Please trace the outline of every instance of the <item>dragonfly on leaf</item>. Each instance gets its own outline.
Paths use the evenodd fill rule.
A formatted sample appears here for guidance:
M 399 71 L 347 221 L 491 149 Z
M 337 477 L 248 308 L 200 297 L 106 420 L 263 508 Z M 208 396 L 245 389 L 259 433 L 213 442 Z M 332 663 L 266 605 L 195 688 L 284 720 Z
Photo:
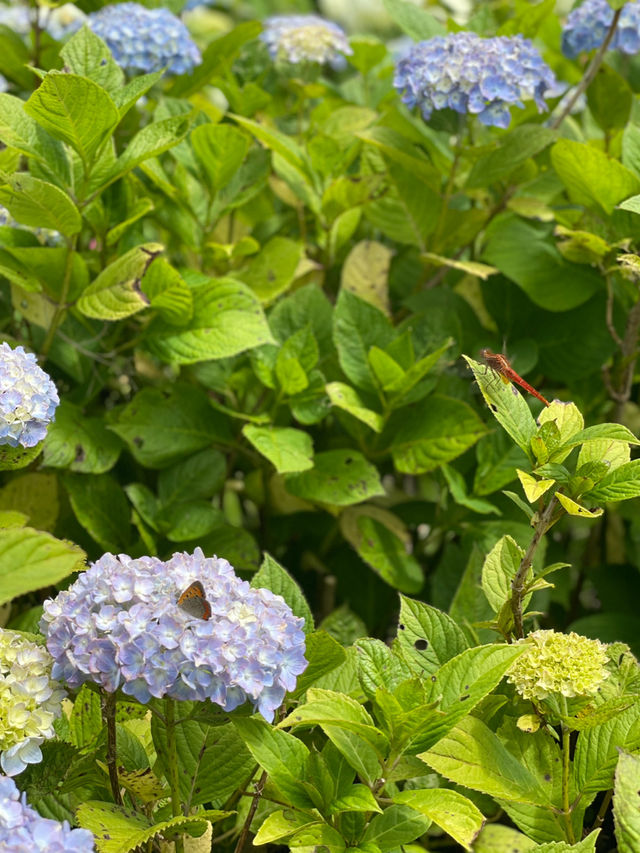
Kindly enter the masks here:
M 513 382 L 541 401 L 546 406 L 550 405 L 548 401 L 513 369 L 506 355 L 493 353 L 490 349 L 484 348 L 480 354 L 487 367 L 499 375 L 503 382 L 508 383 Z

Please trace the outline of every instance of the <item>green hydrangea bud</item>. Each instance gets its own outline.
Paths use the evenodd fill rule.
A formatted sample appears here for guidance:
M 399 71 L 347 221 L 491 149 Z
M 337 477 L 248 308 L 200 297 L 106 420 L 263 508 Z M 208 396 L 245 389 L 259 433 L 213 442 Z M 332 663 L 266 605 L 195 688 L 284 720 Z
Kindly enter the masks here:
M 54 735 L 53 722 L 61 714 L 61 703 L 66 694 L 59 683 L 51 679 L 52 658 L 46 648 L 37 644 L 18 632 L 0 629 L 0 767 L 9 776 L 22 772 L 27 764 L 40 762 L 41 758 L 40 744 Z
M 508 675 L 508 679 L 523 698 L 541 701 L 554 694 L 568 698 L 592 696 L 596 694 L 609 673 L 605 667 L 608 659 L 606 646 L 598 640 L 590 639 L 573 632 L 566 634 L 548 630 L 537 630 L 519 642 L 528 648 L 514 663 Z

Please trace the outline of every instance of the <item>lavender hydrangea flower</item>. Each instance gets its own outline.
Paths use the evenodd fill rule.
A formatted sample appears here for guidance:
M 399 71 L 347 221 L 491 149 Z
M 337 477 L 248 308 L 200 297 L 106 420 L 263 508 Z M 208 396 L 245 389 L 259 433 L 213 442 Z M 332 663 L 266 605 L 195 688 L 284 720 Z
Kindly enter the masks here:
M 186 27 L 178 18 L 165 8 L 148 9 L 134 2 L 125 2 L 119 4 L 109 5 L 88 16 L 88 24 L 93 31 L 106 42 L 115 60 L 124 70 L 134 72 L 154 72 L 166 67 L 169 74 L 182 74 L 190 71 L 201 62 L 201 56 Z
M 105 554 L 69 588 L 45 603 L 41 628 L 47 639 L 47 646 L 55 661 L 52 675 L 74 687 L 91 680 L 110 692 L 119 689 L 143 703 L 166 696 L 181 700 L 201 701 L 209 699 L 229 712 L 249 699 L 269 722 L 288 691 L 294 689 L 297 676 L 305 670 L 303 620 L 295 616 L 282 598 L 265 589 L 254 589 L 236 576 L 230 563 L 219 557 L 206 558 L 199 547 L 193 554 L 177 553 L 166 563 L 152 556 L 133 559 L 126 555 Z M 212 611 L 210 619 L 198 618 L 178 605 L 179 596 L 196 580 L 201 583 Z
M 59 403 L 58 393 L 52 380 L 38 365 L 34 355 L 26 352 L 21 345 L 13 349 L 4 341 L 0 346 L 0 445 L 7 444 L 14 448 L 20 445 L 25 448 L 35 447 L 44 439 L 50 422 L 54 420 L 55 410 Z
M 334 69 L 344 66 L 344 56 L 353 53 L 343 30 L 333 22 L 316 15 L 278 15 L 267 18 L 264 24 L 264 29 L 260 36 L 267 46 L 271 59 L 282 59 L 291 64 L 306 62 L 331 65 Z
M 53 721 L 60 716 L 65 692 L 59 684 L 51 678 L 52 659 L 46 649 L 31 641 L 18 632 L 0 629 L 0 764 L 4 773 L 11 776 L 21 773 L 28 764 L 39 763 L 42 759 L 40 747 L 44 740 L 54 736 Z
M 569 13 L 562 35 L 562 52 L 569 58 L 575 58 L 581 53 L 600 47 L 604 40 L 614 18 L 614 11 L 606 0 L 587 0 Z M 631 55 L 640 52 L 640 2 L 629 2 L 623 8 L 614 35 L 608 47 L 609 50 L 618 50 Z
M 71 829 L 67 821 L 60 823 L 54 820 L 42 817 L 27 804 L 25 795 L 20 793 L 12 779 L 0 775 L 0 850 L 4 853 L 39 853 L 94 853 L 94 838 L 92 833 L 85 829 Z
M 544 94 L 557 86 L 555 76 L 530 41 L 519 35 L 512 37 L 483 38 L 471 32 L 460 32 L 444 36 L 440 36 L 415 44 L 412 50 L 397 63 L 393 86 L 402 94 L 402 100 L 410 107 L 418 106 L 427 121 L 434 110 L 450 108 L 462 114 L 477 114 L 480 121 L 486 125 L 507 128 L 511 119 L 509 107 L 512 103 L 523 108 L 522 100 L 534 99 L 539 111 L 547 110 Z

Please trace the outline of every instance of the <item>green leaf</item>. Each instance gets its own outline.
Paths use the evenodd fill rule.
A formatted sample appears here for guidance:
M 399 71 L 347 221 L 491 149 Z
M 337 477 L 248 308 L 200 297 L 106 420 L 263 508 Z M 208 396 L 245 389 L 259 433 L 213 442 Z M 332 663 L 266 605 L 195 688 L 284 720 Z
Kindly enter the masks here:
M 83 685 L 74 702 L 70 717 L 70 735 L 72 744 L 81 749 L 95 743 L 102 730 L 103 723 L 102 718 L 100 698 L 99 694 L 87 686 Z
M 384 7 L 400 29 L 416 41 L 428 39 L 446 34 L 446 28 L 434 17 L 424 10 L 404 0 L 383 0 Z
M 347 376 L 356 387 L 375 393 L 376 383 L 368 364 L 368 352 L 373 345 L 384 348 L 390 343 L 393 337 L 393 330 L 387 317 L 378 309 L 348 291 L 342 289 L 334 311 L 333 324 L 333 335 L 341 367 Z
M 443 776 L 453 782 L 507 802 L 526 803 L 549 808 L 549 801 L 534 775 L 517 760 L 497 736 L 477 717 L 467 716 L 448 734 L 426 752 L 419 755 L 421 759 Z
M 410 790 L 401 792 L 392 797 L 395 803 L 407 805 L 414 809 L 437 825 L 467 850 L 472 850 L 471 845 L 483 827 L 484 817 L 478 808 L 466 797 L 454 790 L 440 789 L 428 789 L 426 790 Z
M 528 848 L 522 848 L 529 851 L 529 853 L 596 853 L 596 843 L 600 830 L 598 829 L 592 832 L 586 837 L 580 841 L 574 844 L 562 841 L 555 841 L 544 843 Z
M 165 836 L 174 832 L 182 832 L 191 827 L 206 826 L 206 822 L 217 822 L 234 813 L 214 810 L 203 811 L 196 815 L 174 817 L 156 824 L 140 813 L 111 803 L 90 800 L 81 804 L 76 813 L 78 824 L 93 833 L 99 853 L 126 853 L 143 845 L 160 835 Z
M 382 813 L 382 810 L 375 799 L 371 790 L 364 785 L 360 784 L 355 784 L 344 794 L 332 802 L 329 809 L 330 815 L 346 812 L 356 811 L 357 812 L 377 812 Z
M 222 488 L 226 477 L 226 460 L 224 455 L 219 451 L 212 449 L 205 449 L 172 466 L 161 471 L 158 477 L 158 497 L 161 503 L 165 506 L 191 500 L 210 498 Z
M 303 471 L 313 468 L 313 446 L 310 434 L 294 428 L 271 426 L 258 426 L 249 423 L 243 427 L 242 432 L 252 445 L 271 462 L 279 473 L 287 473 Z
M 615 777 L 614 798 L 613 802 L 616 833 L 616 839 L 620 853 L 632 853 L 640 848 L 640 757 L 621 751 Z
M 122 236 L 129 230 L 132 225 L 154 209 L 153 201 L 148 198 L 136 199 L 132 208 L 128 211 L 127 218 L 122 220 L 107 232 L 106 239 L 106 245 L 110 247 L 116 245 Z
M 269 240 L 252 260 L 247 267 L 237 272 L 237 277 L 251 289 L 262 303 L 269 303 L 288 289 L 294 281 L 298 267 L 304 256 L 304 248 L 302 244 L 286 237 L 276 236 Z
M 113 321 L 127 317 L 140 311 L 147 307 L 148 301 L 141 289 L 141 280 L 149 266 L 163 249 L 163 245 L 156 243 L 147 243 L 130 250 L 107 266 L 87 288 L 77 302 L 78 310 L 88 317 Z
M 620 749 L 635 751 L 640 747 L 640 708 L 636 702 L 632 707 L 619 713 L 613 718 L 594 728 L 579 733 L 574 756 L 574 770 L 577 789 L 587 798 L 591 798 L 600 791 L 609 790 L 613 785 L 614 773 Z
M 624 128 L 628 122 L 633 101 L 633 93 L 625 78 L 606 64 L 601 64 L 595 77 L 587 88 L 587 99 L 590 111 L 598 124 L 606 133 Z
M 68 237 L 78 233 L 82 226 L 81 217 L 74 203 L 65 192 L 52 184 L 23 172 L 3 177 L 7 184 L 0 186 L 0 203 L 7 207 L 14 218 L 22 224 L 33 227 L 53 229 Z
M 551 151 L 551 159 L 553 167 L 567 189 L 571 199 L 579 204 L 611 214 L 618 203 L 624 199 L 640 192 L 640 179 L 635 174 L 601 150 L 590 145 L 572 140 L 563 139 L 555 143 Z
M 119 90 L 124 86 L 125 74 L 115 61 L 106 43 L 87 26 L 83 27 L 73 34 L 60 50 L 60 56 L 64 61 L 65 69 L 74 74 L 91 79 L 115 98 Z
M 0 93 L 0 140 L 6 145 L 35 160 L 46 168 L 64 179 L 68 178 L 69 166 L 63 146 L 58 140 L 52 137 L 29 115 L 24 111 L 24 103 L 21 99 L 6 93 Z
M 24 109 L 43 127 L 55 137 L 72 146 L 80 156 L 88 173 L 100 148 L 111 134 L 119 120 L 119 112 L 111 97 L 97 84 L 85 77 L 51 70 L 25 104 Z
M 328 853 L 340 853 L 346 849 L 346 843 L 342 836 L 336 829 L 325 823 L 316 822 L 307 825 L 296 832 L 294 836 L 290 839 L 290 849 L 293 850 L 301 849 L 306 850 L 319 850 L 328 851 Z
M 511 383 L 505 383 L 500 375 L 486 366 L 474 361 L 467 356 L 462 355 L 471 369 L 486 402 L 496 419 L 515 442 L 525 453 L 529 453 L 530 444 L 531 440 L 537 432 L 537 426 L 529 408 L 524 398 Z
M 358 243 L 353 247 L 343 263 L 341 275 L 341 288 L 354 294 L 364 301 L 368 302 L 388 316 L 390 312 L 388 285 L 389 270 L 393 253 L 388 247 L 381 243 L 369 240 L 365 240 Z
M 157 310 L 165 321 L 170 324 L 182 325 L 189 322 L 193 316 L 194 302 L 192 291 L 179 273 L 163 257 L 158 257 L 148 266 L 141 283 L 142 292 L 148 298 L 151 308 Z
M 596 271 L 584 265 L 571 263 L 563 258 L 557 247 L 550 237 L 548 228 L 534 224 L 510 213 L 499 216 L 488 228 L 481 259 L 498 268 L 505 276 L 518 285 L 535 304 L 549 311 L 563 312 L 583 304 L 601 287 Z
M 479 157 L 475 162 L 467 180 L 467 186 L 471 188 L 488 186 L 504 178 L 530 158 L 542 151 L 556 139 L 558 133 L 541 125 L 523 124 L 514 129 L 502 138 L 494 150 Z
M 415 594 L 421 590 L 424 584 L 424 577 L 421 565 L 409 552 L 410 538 L 399 519 L 390 512 L 374 507 L 365 506 L 346 511 L 341 517 L 341 529 L 346 538 L 353 546 L 361 558 L 369 565 L 391 586 L 403 592 Z
M 470 496 L 467 492 L 467 487 L 463 475 L 455 469 L 445 464 L 440 467 L 447 483 L 451 496 L 456 503 L 469 509 L 478 514 L 487 514 L 491 513 L 500 514 L 500 510 L 491 503 L 480 498 Z
M 41 532 L 28 527 L 0 528 L 0 604 L 4 604 L 22 595 L 36 590 L 55 585 L 73 572 L 81 570 L 84 566 L 85 554 L 83 550 L 72 543 L 59 540 L 47 533 Z
M 193 289 L 193 316 L 186 325 L 178 327 L 161 318 L 156 318 L 150 325 L 147 333 L 146 342 L 151 352 L 168 363 L 179 364 L 191 364 L 212 359 L 225 358 L 266 343 L 275 343 L 258 300 L 247 286 L 230 278 L 208 279 Z
M 284 840 L 303 827 L 316 823 L 315 817 L 307 813 L 288 809 L 274 811 L 266 817 L 252 841 L 253 846 L 258 846 Z
M 187 134 L 191 125 L 191 114 L 170 117 L 143 127 L 131 140 L 106 176 L 99 180 L 98 186 L 113 182 L 146 160 L 156 157 L 179 143 Z
M 357 391 L 347 384 L 340 382 L 331 382 L 325 386 L 329 399 L 333 405 L 347 412 L 364 423 L 377 433 L 381 432 L 384 420 L 382 415 L 366 407 L 359 395 Z
M 205 393 L 201 390 L 178 382 L 165 393 L 157 388 L 145 388 L 137 394 L 129 404 L 119 412 L 117 421 L 108 426 L 128 444 L 131 453 L 140 464 L 152 468 L 163 468 L 215 442 L 227 443 L 232 439 L 226 418 L 213 410 Z
M 583 499 L 597 504 L 630 499 L 640 495 L 640 460 L 636 459 L 621 465 L 608 473 L 594 488 L 582 495 Z
M 312 191 L 313 183 L 312 171 L 305 153 L 292 138 L 279 131 L 250 119 L 237 115 L 229 116 L 247 130 L 257 139 L 282 158 L 285 162 L 289 164 L 302 179 L 308 190 Z
M 370 822 L 362 839 L 361 843 L 367 850 L 367 845 L 374 844 L 382 851 L 390 851 L 398 849 L 401 845 L 408 844 L 423 835 L 431 824 L 431 820 L 419 814 L 408 806 L 395 804 L 386 808 L 382 814 L 375 815 Z
M 248 151 L 250 141 L 248 136 L 233 126 L 228 124 L 217 125 L 211 124 L 197 126 L 191 133 L 190 141 L 197 159 L 202 166 L 208 178 L 211 190 L 215 192 L 228 183 L 239 168 Z
M 103 549 L 115 553 L 125 553 L 130 543 L 130 508 L 123 491 L 115 479 L 106 474 L 93 475 L 85 474 L 65 474 L 64 484 L 69 496 L 74 513 L 80 523 Z
M 164 69 L 154 72 L 137 76 L 132 79 L 112 94 L 115 103 L 119 110 L 120 118 L 123 118 L 129 110 L 146 92 L 150 90 L 155 83 L 160 80 L 164 73 Z
M 307 635 L 314 631 L 314 623 L 311 611 L 298 584 L 278 562 L 266 552 L 262 564 L 258 572 L 252 577 L 251 584 L 252 588 L 259 588 L 264 587 L 283 598 L 296 616 L 304 619 L 304 630 Z
M 306 779 L 309 750 L 299 739 L 288 733 L 272 727 L 263 720 L 255 718 L 238 718 L 233 721 L 234 726 L 255 760 L 268 774 L 271 781 L 291 804 L 302 809 L 313 808 L 313 803 L 301 783 Z
M 396 469 L 402 473 L 417 474 L 427 472 L 459 456 L 475 443 L 486 432 L 486 428 L 471 407 L 457 399 L 440 395 L 433 395 L 408 409 L 397 410 L 390 419 L 382 437 L 391 451 Z
M 302 473 L 286 475 L 286 488 L 291 494 L 304 499 L 336 506 L 346 506 L 361 502 L 372 496 L 385 494 L 377 469 L 358 451 L 344 450 L 333 450 L 316 454 L 313 469 Z
M 307 634 L 305 656 L 309 662 L 307 668 L 297 679 L 296 688 L 292 693 L 292 698 L 300 698 L 310 686 L 314 686 L 316 681 L 325 675 L 333 671 L 346 661 L 346 654 L 342 646 L 324 630 L 320 630 Z M 305 619 L 305 631 L 313 628 L 312 622 Z
M 196 714 L 200 706 L 196 703 L 180 702 L 180 716 L 185 718 L 174 728 L 179 759 L 179 780 L 181 801 L 194 806 L 206 803 L 223 803 L 231 793 L 245 783 L 255 767 L 254 761 L 232 724 L 219 725 L 223 720 L 189 719 L 190 714 Z M 154 745 L 166 773 L 167 747 L 166 727 L 158 715 L 153 714 L 151 724 Z M 224 773 L 219 772 L 224 766 Z
M 511 599 L 511 584 L 519 568 L 525 552 L 510 535 L 504 535 L 494 546 L 486 557 L 482 568 L 482 588 L 489 602 L 495 613 L 499 613 L 505 603 Z M 531 580 L 532 570 L 531 567 L 524 582 Z M 523 602 L 524 608 L 531 597 L 529 594 Z
M 110 470 L 117 461 L 122 446 L 120 440 L 106 428 L 102 418 L 85 416 L 81 408 L 63 400 L 56 411 L 56 419 L 49 427 L 43 449 L 43 461 L 46 466 L 90 474 L 100 474 Z
M 628 428 L 621 424 L 609 423 L 601 423 L 571 433 L 569 437 L 562 436 L 562 444 L 554 451 L 553 455 L 554 461 L 563 461 L 557 457 L 565 450 L 586 442 L 594 441 L 621 442 L 629 443 L 635 445 L 639 445 L 640 441 Z
M 464 632 L 449 615 L 425 603 L 400 596 L 401 603 L 397 638 L 399 645 L 408 661 L 415 662 L 426 675 L 432 675 L 443 665 L 467 649 L 468 645 Z

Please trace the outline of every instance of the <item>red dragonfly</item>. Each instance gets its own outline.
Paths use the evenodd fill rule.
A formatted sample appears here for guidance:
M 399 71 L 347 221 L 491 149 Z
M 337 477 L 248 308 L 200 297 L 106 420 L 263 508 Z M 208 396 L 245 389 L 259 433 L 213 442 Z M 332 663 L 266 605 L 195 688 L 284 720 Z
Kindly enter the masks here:
M 549 402 L 514 370 L 506 356 L 494 353 L 489 349 L 484 348 L 480 354 L 487 366 L 499 374 L 503 381 L 508 382 L 513 382 L 541 401 L 546 406 L 550 406 Z

